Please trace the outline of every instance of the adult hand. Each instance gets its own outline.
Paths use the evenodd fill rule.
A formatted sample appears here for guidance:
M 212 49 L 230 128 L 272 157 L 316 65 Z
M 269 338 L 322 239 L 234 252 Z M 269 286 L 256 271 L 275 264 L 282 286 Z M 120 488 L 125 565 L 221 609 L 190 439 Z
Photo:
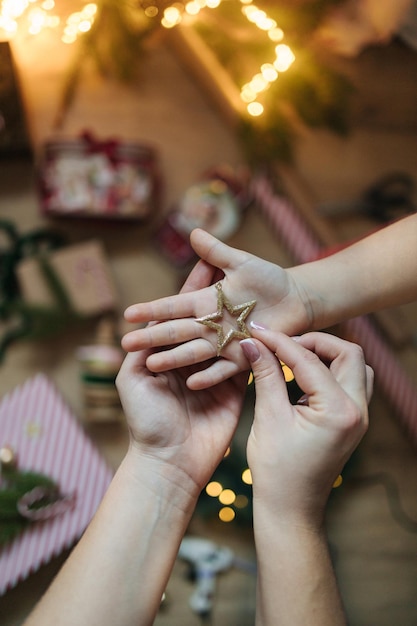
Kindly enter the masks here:
M 144 349 L 165 347 L 163 351 L 155 352 L 150 355 L 146 364 L 151 371 L 160 372 L 191 365 L 206 363 L 205 367 L 194 372 L 186 382 L 190 389 L 203 389 L 216 384 L 250 367 L 236 341 L 232 341 L 222 352 L 222 358 L 212 361 L 217 352 L 217 334 L 194 320 L 215 312 L 217 307 L 217 291 L 212 283 L 224 276 L 222 284 L 225 295 L 233 305 L 256 300 L 255 317 L 265 325 L 290 334 L 305 330 L 310 324 L 308 308 L 304 303 L 296 284 L 284 269 L 248 253 L 233 248 L 223 243 L 204 231 L 196 228 L 191 235 L 191 242 L 196 252 L 202 260 L 195 270 L 192 282 L 199 284 L 199 291 L 192 291 L 146 303 L 132 305 L 125 312 L 126 320 L 135 324 L 156 321 L 161 323 L 135 330 L 125 335 L 122 341 L 123 348 L 129 352 Z
M 242 341 L 241 346 L 251 363 L 256 387 L 255 417 L 247 445 L 247 456 L 253 479 L 254 507 L 259 504 L 277 516 L 277 520 L 317 527 L 321 525 L 326 503 L 335 480 L 366 431 L 368 424 L 368 402 L 372 393 L 373 371 L 365 363 L 361 347 L 329 334 L 312 332 L 294 339 L 272 331 L 253 328 L 254 338 Z M 299 386 L 305 394 L 298 405 L 290 405 L 279 359 L 291 368 Z
M 198 495 L 223 457 L 236 429 L 242 406 L 248 377 L 244 373 L 206 390 L 196 392 L 188 389 L 185 382 L 190 372 L 186 367 L 164 373 L 154 374 L 146 367 L 148 352 L 140 351 L 134 354 L 127 354 L 116 381 L 125 413 L 130 434 L 130 454 L 138 451 L 149 459 L 156 461 L 157 472 L 163 472 L 166 477 L 183 481 L 183 487 Z

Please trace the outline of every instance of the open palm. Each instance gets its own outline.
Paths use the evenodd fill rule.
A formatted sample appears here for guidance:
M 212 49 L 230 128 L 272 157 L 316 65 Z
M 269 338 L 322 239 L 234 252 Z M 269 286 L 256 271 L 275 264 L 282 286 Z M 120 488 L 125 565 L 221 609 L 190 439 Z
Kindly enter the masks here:
M 134 304 L 126 310 L 125 317 L 130 322 L 138 324 L 154 321 L 160 322 L 133 331 L 124 336 L 122 343 L 124 349 L 129 352 L 145 349 L 165 348 L 150 355 L 146 364 L 152 372 L 161 372 L 190 365 L 205 364 L 188 377 L 187 385 L 192 389 L 204 389 L 223 381 L 240 371 L 247 370 L 249 365 L 236 341 L 231 341 L 221 353 L 222 358 L 213 360 L 217 353 L 217 333 L 194 320 L 215 312 L 217 307 L 217 294 L 213 282 L 223 275 L 222 287 L 225 295 L 234 306 L 256 299 L 256 306 L 246 321 L 253 319 L 267 327 L 290 334 L 300 332 L 308 327 L 307 313 L 295 285 L 282 268 L 248 253 L 230 247 L 200 229 L 196 229 L 191 235 L 191 243 L 203 262 L 195 268 L 194 273 L 204 272 L 205 285 L 199 279 L 199 289 L 145 303 Z

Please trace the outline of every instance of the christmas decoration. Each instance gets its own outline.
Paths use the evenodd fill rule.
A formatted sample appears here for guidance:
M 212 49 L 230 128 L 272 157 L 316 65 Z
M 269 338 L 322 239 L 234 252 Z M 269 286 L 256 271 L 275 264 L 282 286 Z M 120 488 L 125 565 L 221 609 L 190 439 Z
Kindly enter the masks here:
M 236 232 L 240 225 L 243 212 L 250 203 L 250 197 L 247 191 L 247 173 L 234 171 L 225 166 L 211 169 L 200 177 L 191 187 L 187 188 L 181 198 L 167 214 L 155 232 L 154 239 L 158 249 L 175 267 L 182 268 L 195 262 L 197 258 L 189 240 L 190 234 L 194 228 L 202 228 L 221 240 L 226 240 Z
M 151 147 L 131 142 L 122 142 L 112 138 L 104 140 L 99 139 L 89 132 L 84 131 L 79 138 L 45 142 L 39 168 L 40 197 L 43 214 L 54 217 L 68 217 L 122 220 L 142 220 L 150 216 L 157 208 L 158 180 L 156 153 Z
M 140 80 L 140 71 L 152 46 L 164 41 L 174 47 L 177 55 L 189 65 L 200 84 L 206 83 L 208 96 L 215 101 L 222 100 L 236 127 L 250 162 L 290 159 L 300 125 L 329 128 L 338 133 L 347 131 L 351 86 L 347 78 L 336 69 L 332 59 L 324 59 L 323 46 L 318 44 L 314 36 L 332 8 L 342 4 L 342 0 L 312 0 L 294 3 L 284 0 L 273 3 L 263 0 L 256 4 L 251 0 L 209 0 L 174 2 L 142 0 L 138 5 L 126 0 L 103 0 L 81 6 L 79 11 L 68 12 L 66 18 L 56 15 L 54 3 L 23 2 L 12 11 L 9 3 L 3 0 L 0 27 L 9 36 L 26 21 L 27 32 L 35 34 L 43 28 L 60 28 L 63 23 L 62 42 L 75 43 L 73 62 L 67 73 L 55 125 L 61 127 L 75 95 L 86 60 L 91 59 L 103 77 L 126 81 Z
M 103 246 L 100 240 L 91 240 L 66 246 L 49 253 L 46 259 L 48 266 L 55 276 L 67 298 L 70 309 L 78 316 L 93 316 L 114 310 L 117 304 L 117 294 Z M 55 296 L 45 275 L 40 269 L 37 257 L 30 257 L 21 260 L 17 266 L 16 271 L 23 300 L 30 305 L 52 309 L 55 302 Z
M 2 334 L 0 338 L 0 362 L 10 344 L 21 338 L 41 338 L 57 332 L 76 322 L 80 323 L 83 319 L 113 310 L 117 302 L 117 297 L 106 255 L 101 242 L 94 240 L 68 246 L 62 234 L 51 229 L 40 228 L 23 235 L 19 234 L 13 223 L 7 220 L 0 220 L 0 230 L 6 240 L 4 247 L 0 249 L 0 318 Z
M 115 380 L 123 360 L 124 354 L 120 347 L 119 341 L 116 340 L 115 325 L 111 318 L 103 318 L 98 325 L 96 336 L 96 340 L 94 344 L 78 348 L 76 354 L 80 365 L 84 399 L 84 419 L 90 423 L 100 423 L 119 422 L 122 417 L 122 409 L 119 396 L 115 384 Z
M 78 423 L 77 419 L 53 383 L 44 374 L 37 374 L 4 396 L 0 403 L 0 442 L 12 449 L 18 460 L 20 480 L 24 480 L 26 472 L 30 472 L 30 482 L 43 486 L 59 485 L 60 493 L 76 496 L 71 506 L 64 511 L 39 523 L 32 522 L 0 552 L 0 595 L 74 543 L 84 531 L 96 510 L 111 480 L 113 473 Z
M 204 518 L 216 518 L 225 523 L 234 523 L 241 526 L 252 525 L 252 485 L 251 474 L 248 468 L 246 458 L 237 444 L 233 442 L 205 488 L 200 495 L 196 510 L 198 514 Z
M 217 310 L 215 313 L 196 319 L 197 322 L 217 331 L 217 356 L 220 356 L 222 350 L 233 338 L 243 339 L 251 336 L 245 323 L 246 319 L 257 303 L 255 300 L 237 305 L 232 305 L 223 292 L 221 280 L 214 284 L 218 293 L 217 298 Z M 225 334 L 223 326 L 215 320 L 223 320 L 224 308 L 232 317 L 236 318 L 237 329 L 231 329 Z
M 47 520 L 64 513 L 75 503 L 75 494 L 64 495 L 60 493 L 59 486 L 50 478 L 40 473 L 18 470 L 16 455 L 10 446 L 4 446 L 0 451 L 0 549 L 27 528 L 30 523 Z

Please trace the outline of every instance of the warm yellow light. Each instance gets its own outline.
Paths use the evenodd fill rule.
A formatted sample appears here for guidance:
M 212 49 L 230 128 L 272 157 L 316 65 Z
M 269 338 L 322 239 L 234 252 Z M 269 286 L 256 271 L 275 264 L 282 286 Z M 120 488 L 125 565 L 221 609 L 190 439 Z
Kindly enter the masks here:
M 265 12 L 255 7 L 252 8 L 255 10 L 248 11 L 246 16 L 248 20 L 256 24 L 256 25 L 265 19 L 267 16 Z
M 235 517 L 235 513 L 233 509 L 229 507 L 223 507 L 219 512 L 219 516 L 220 520 L 227 523 L 232 521 Z
M 291 382 L 293 379 L 294 381 L 294 375 L 292 371 L 286 364 L 281 361 L 280 361 L 282 369 L 283 375 L 284 373 L 284 378 L 286 382 Z
M 242 472 L 242 477 L 241 475 L 242 480 L 245 484 L 252 485 L 252 476 L 249 467 Z
M 91 22 L 87 20 L 82 20 L 78 26 L 78 30 L 83 33 L 88 32 L 91 28 L 92 24 Z
M 247 103 L 251 102 L 255 100 L 257 96 L 257 94 L 254 90 L 250 85 L 245 85 L 242 89 L 240 94 L 243 101 Z
M 268 35 L 272 42 L 279 42 L 283 40 L 284 36 L 284 34 L 283 30 L 278 27 L 275 27 L 268 31 Z
M 82 17 L 81 12 L 75 12 L 71 14 L 70 14 L 67 19 L 67 24 L 77 24 L 81 21 Z
M 295 60 L 295 56 L 291 49 L 288 45 L 284 44 L 279 44 L 275 49 L 276 55 L 276 59 L 274 63 L 275 68 L 279 71 L 284 72 L 288 69 Z
M 232 505 L 236 498 L 236 495 L 233 490 L 229 489 L 224 489 L 219 495 L 218 497 L 220 502 L 225 505 Z
M 64 33 L 61 38 L 61 41 L 64 43 L 69 45 L 75 42 L 77 38 L 77 36 L 66 33 Z
M 11 18 L 11 19 L 20 17 L 28 7 L 28 0 L 4 0 L 1 4 L 1 11 L 4 17 Z
M 17 29 L 17 22 L 14 20 L 5 16 L 0 16 L 0 32 L 3 31 L 5 36 L 8 38 L 13 36 L 16 33 Z
M 145 15 L 148 17 L 154 17 L 158 14 L 159 10 L 158 7 L 151 5 L 153 6 L 149 6 L 144 9 Z
M 86 5 L 85 5 L 82 11 L 83 15 L 87 16 L 88 17 L 93 17 L 97 12 L 98 8 L 96 4 L 94 3 L 90 3 Z
M 207 0 L 206 5 L 208 8 L 212 9 L 216 8 L 220 5 L 221 1 L 222 0 Z
M 54 0 L 44 0 L 41 5 L 43 9 L 48 10 L 50 10 L 54 8 L 55 7 L 55 3 Z
M 224 457 L 222 458 L 225 458 L 229 456 L 231 452 L 231 447 L 229 446 L 226 450 L 224 454 Z
M 261 67 L 261 72 L 263 76 L 269 83 L 273 82 L 277 79 L 278 75 L 278 73 L 272 63 L 264 63 Z
M 259 117 L 264 112 L 264 108 L 262 104 L 258 102 L 253 102 L 248 104 L 247 109 L 248 113 L 252 116 L 255 117 Z
M 265 78 L 262 73 L 257 73 L 259 74 L 254 75 L 251 81 L 250 80 L 249 86 L 255 93 L 259 93 L 263 91 L 269 87 L 269 83 Z
M 211 497 L 218 497 L 221 493 L 223 490 L 223 486 L 218 482 L 216 481 L 212 481 L 206 485 L 206 493 Z
M 335 480 L 333 484 L 333 488 L 337 488 L 342 484 L 343 480 L 342 474 L 341 476 L 339 473 L 339 475 L 336 480 Z
M 244 15 L 249 19 L 249 15 L 254 14 L 257 10 L 258 12 L 258 8 L 250 2 L 249 2 L 241 9 Z
M 64 32 L 64 36 L 70 39 L 73 38 L 74 42 L 77 37 L 78 30 L 78 26 L 75 24 L 69 24 L 65 27 Z
M 172 6 L 168 7 L 164 10 L 164 16 L 162 20 L 161 19 L 161 24 L 166 28 L 171 28 L 178 24 L 181 20 L 181 13 L 177 7 Z
M 261 30 L 268 31 L 275 27 L 276 27 L 276 22 L 267 16 L 265 14 L 265 17 L 263 17 L 256 21 L 256 26 Z
M 194 16 L 198 14 L 200 11 L 200 7 L 197 1 L 192 1 L 187 3 L 185 7 L 185 11 L 190 15 Z

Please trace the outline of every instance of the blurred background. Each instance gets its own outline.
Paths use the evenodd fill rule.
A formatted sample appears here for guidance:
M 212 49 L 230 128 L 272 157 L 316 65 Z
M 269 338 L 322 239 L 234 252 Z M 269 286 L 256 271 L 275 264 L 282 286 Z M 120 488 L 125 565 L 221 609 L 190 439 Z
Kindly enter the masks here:
M 6 626 L 21 624 L 68 554 L 92 505 L 73 462 L 79 446 L 91 441 L 94 452 L 82 458 L 86 481 L 91 473 L 90 460 L 96 453 L 104 475 L 101 491 L 123 457 L 128 439 L 113 381 L 121 360 L 120 338 L 128 329 L 122 313 L 129 304 L 177 293 L 195 259 L 187 243 L 190 230 L 198 224 L 230 244 L 284 266 L 298 264 L 342 246 L 416 210 L 417 142 L 417 4 L 411 0 L 193 1 L 181 3 L 126 0 L 1 1 L 0 12 L 0 448 L 12 447 L 13 462 L 22 470 L 43 472 L 65 489 L 77 490 L 77 529 L 69 529 L 67 513 L 36 530 L 30 525 L 0 548 L 0 622 Z M 371 428 L 344 472 L 342 484 L 333 491 L 327 521 L 331 550 L 351 626 L 414 626 L 417 622 L 415 583 L 417 579 L 416 427 L 417 421 L 417 304 L 412 304 L 373 315 L 355 325 L 329 329 L 343 336 L 359 338 L 375 363 L 377 387 L 371 406 Z M 247 626 L 254 624 L 255 558 L 251 528 L 250 487 L 245 476 L 245 441 L 253 414 L 254 390 L 251 385 L 236 438 L 198 507 L 188 532 L 212 548 L 227 546 L 235 557 L 218 575 L 211 616 L 212 624 Z M 196 625 L 203 622 L 188 604 L 200 565 L 189 558 L 178 559 L 156 624 Z M 76 428 L 74 449 L 64 463 L 45 416 L 56 393 L 62 405 L 56 420 L 71 419 Z M 33 554 L 24 546 L 23 537 L 33 537 Z M 51 547 L 52 526 L 62 538 Z

